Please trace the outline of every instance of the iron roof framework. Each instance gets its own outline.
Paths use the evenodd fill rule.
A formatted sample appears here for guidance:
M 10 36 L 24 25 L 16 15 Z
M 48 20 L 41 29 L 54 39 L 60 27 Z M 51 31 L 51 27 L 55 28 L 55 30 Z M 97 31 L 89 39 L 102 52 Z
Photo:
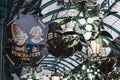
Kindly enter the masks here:
M 0 6 L 2 6 L 6 7 L 6 12 L 5 23 L 9 22 L 15 14 L 21 13 L 26 14 L 38 14 L 36 13 L 40 12 L 40 16 L 47 25 L 53 21 L 57 20 L 58 19 L 64 19 L 66 16 L 55 17 L 55 15 L 58 15 L 59 13 L 63 13 L 68 10 L 70 10 L 70 8 L 61 8 L 61 7 L 57 5 L 57 1 L 59 0 L 6 0 L 2 3 L 0 3 Z M 77 52 L 75 55 L 71 56 L 68 58 L 56 58 L 50 54 L 49 54 L 47 58 L 44 59 L 40 65 L 46 69 L 52 70 L 53 72 L 55 67 L 59 69 L 58 70 L 59 72 L 72 70 L 73 69 L 82 63 L 79 59 L 81 58 L 81 54 L 80 56 Z M 120 22 L 119 24 L 120 20 L 120 1 L 118 0 L 107 0 L 109 5 L 108 8 L 108 9 L 112 11 L 116 11 L 119 13 L 112 15 L 104 20 L 104 26 L 107 27 L 105 28 L 113 34 L 111 35 L 117 35 L 113 37 L 115 38 L 114 39 L 120 35 L 120 26 L 119 28 Z M 108 43 L 112 41 L 113 40 L 107 39 L 105 39 L 109 42 Z M 84 50 L 83 53 L 85 53 Z

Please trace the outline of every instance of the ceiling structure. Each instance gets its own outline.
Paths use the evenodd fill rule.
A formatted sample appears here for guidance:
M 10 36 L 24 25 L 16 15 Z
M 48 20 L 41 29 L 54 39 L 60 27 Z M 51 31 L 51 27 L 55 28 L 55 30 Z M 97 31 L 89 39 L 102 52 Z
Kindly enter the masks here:
M 47 25 L 53 21 L 58 21 L 62 19 L 63 19 L 69 15 L 65 14 L 71 10 L 73 9 L 65 8 L 61 8 L 61 6 L 60 5 L 56 5 L 58 4 L 57 1 L 59 0 L 4 0 L 6 1 L 5 4 L 7 5 L 0 4 L 1 5 L 6 6 L 4 7 L 8 7 L 6 9 L 6 13 L 7 15 L 5 21 L 6 19 L 6 23 L 10 21 L 14 15 L 19 14 L 17 13 L 28 14 L 37 14 L 38 12 L 42 12 L 40 13 L 39 13 L 41 18 L 42 18 L 42 19 L 46 24 Z M 75 53 L 73 54 L 75 55 L 68 57 L 70 58 L 57 58 L 53 56 L 50 54 L 49 53 L 48 57 L 43 60 L 40 65 L 41 66 L 45 69 L 47 69 L 51 71 L 54 71 L 54 68 L 57 68 L 58 72 L 67 71 L 69 71 L 73 69 L 82 63 L 82 59 L 81 61 L 82 55 L 79 54 L 82 52 L 77 52 Z M 104 26 L 105 26 L 107 31 L 108 31 L 112 34 L 114 39 L 116 39 L 120 34 L 120 26 L 119 28 L 120 22 L 120 1 L 118 0 L 106 0 L 106 1 L 108 4 L 107 8 L 112 11 L 116 11 L 119 13 L 110 16 L 104 19 Z M 108 43 L 113 45 L 111 42 L 114 41 L 107 38 L 106 39 L 106 40 Z M 120 52 L 120 49 L 117 51 Z M 85 53 L 83 50 L 82 53 Z M 115 46 L 115 43 L 114 45 Z

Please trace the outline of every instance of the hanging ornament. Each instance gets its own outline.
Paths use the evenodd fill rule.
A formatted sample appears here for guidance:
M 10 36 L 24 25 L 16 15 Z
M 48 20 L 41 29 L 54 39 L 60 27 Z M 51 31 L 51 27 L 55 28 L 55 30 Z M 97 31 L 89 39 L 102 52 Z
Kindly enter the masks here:
M 59 26 L 57 28 L 58 23 L 56 22 L 52 22 L 54 23 L 49 24 L 49 28 L 50 28 L 48 35 L 48 39 L 47 43 L 48 45 L 48 49 L 49 53 L 56 57 L 65 58 L 66 58 L 73 55 L 75 52 L 76 51 L 78 50 L 78 45 L 73 46 L 75 47 L 67 48 L 68 41 L 69 42 L 72 37 L 72 35 L 62 35 L 63 31 L 62 33 L 62 28 Z M 59 30 L 61 33 L 55 33 L 56 30 Z

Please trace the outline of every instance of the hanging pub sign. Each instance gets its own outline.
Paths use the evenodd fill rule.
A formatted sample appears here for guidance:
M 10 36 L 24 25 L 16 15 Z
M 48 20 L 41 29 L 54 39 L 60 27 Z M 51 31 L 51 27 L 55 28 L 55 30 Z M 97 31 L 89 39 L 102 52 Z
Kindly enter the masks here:
M 8 59 L 12 64 L 12 65 L 17 66 L 35 66 L 39 64 L 48 54 L 48 52 L 46 46 L 47 37 L 48 27 L 46 27 L 46 26 L 38 16 L 32 15 L 27 15 L 19 14 L 17 15 L 16 15 L 12 21 L 7 24 L 8 26 L 9 24 L 11 29 L 12 41 L 11 50 L 6 53 L 6 56 Z

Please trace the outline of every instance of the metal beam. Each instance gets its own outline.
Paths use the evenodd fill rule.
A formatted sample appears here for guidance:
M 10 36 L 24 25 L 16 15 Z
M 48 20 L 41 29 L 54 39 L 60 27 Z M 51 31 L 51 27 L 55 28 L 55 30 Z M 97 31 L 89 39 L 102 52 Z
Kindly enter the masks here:
M 49 1 L 40 7 L 42 9 L 43 9 L 51 5 L 56 2 L 58 1 L 56 0 L 52 0 L 50 1 Z
M 103 25 L 109 28 L 115 32 L 120 35 L 120 31 L 116 29 L 110 25 L 106 23 L 102 23 L 105 24 Z
M 116 4 L 119 0 L 115 0 L 113 4 L 112 2 L 112 4 L 109 8 L 110 11 Z
M 3 30 L 4 32 L 3 28 L 4 24 L 4 20 L 5 16 L 4 16 L 0 18 L 0 80 L 5 80 L 4 77 L 4 68 L 3 55 Z M 0 6 L 0 8 L 1 14 L 0 15 L 3 15 L 4 15 L 5 9 L 3 6 Z M 0 0 L 1 3 L 4 3 L 4 0 Z
M 24 0 L 19 0 L 17 3 L 18 3 L 16 6 L 20 6 L 15 8 L 13 12 L 12 12 L 12 16 L 10 16 L 10 19 L 12 19 L 14 15 L 18 14 L 24 2 Z M 13 3 L 12 5 L 14 5 Z M 21 7 L 20 7 L 21 6 Z M 12 7 L 13 8 L 13 7 Z
M 30 6 L 31 8 L 36 6 L 33 5 L 39 0 L 34 0 L 30 2 L 27 2 L 27 6 Z M 23 12 L 23 14 L 27 14 L 25 13 L 29 12 L 30 8 L 26 8 Z M 26 3 L 26 2 L 25 1 L 25 3 Z
M 10 20 L 11 10 L 13 6 L 14 0 L 6 0 L 7 2 L 7 3 L 3 5 L 7 5 L 7 6 L 5 6 L 7 10 L 6 13 L 6 17 L 5 21 L 6 23 Z M 9 7 L 7 7 L 8 5 Z

